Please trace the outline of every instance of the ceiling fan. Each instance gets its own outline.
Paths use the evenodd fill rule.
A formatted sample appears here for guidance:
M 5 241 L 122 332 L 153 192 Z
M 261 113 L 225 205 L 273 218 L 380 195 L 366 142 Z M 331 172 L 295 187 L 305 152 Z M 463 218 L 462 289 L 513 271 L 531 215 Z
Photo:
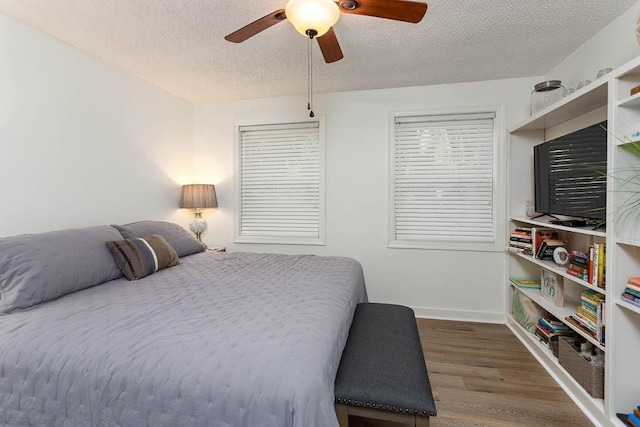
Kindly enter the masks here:
M 364 15 L 412 23 L 419 23 L 427 12 L 427 4 L 418 2 L 402 0 L 288 0 L 284 9 L 277 10 L 241 28 L 225 37 L 228 42 L 240 43 L 282 21 L 286 19 L 292 22 L 297 31 L 311 39 L 316 38 L 326 63 L 336 62 L 344 57 L 332 26 L 337 22 L 341 12 L 348 14 Z

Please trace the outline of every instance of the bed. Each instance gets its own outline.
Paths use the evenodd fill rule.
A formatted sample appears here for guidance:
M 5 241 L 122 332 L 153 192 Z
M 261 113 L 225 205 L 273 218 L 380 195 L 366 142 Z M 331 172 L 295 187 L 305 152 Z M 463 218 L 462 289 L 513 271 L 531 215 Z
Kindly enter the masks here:
M 55 233 L 0 239 L 0 317 L 0 426 L 285 426 L 324 427 L 337 426 L 334 405 L 333 383 L 356 305 L 367 299 L 361 265 L 350 258 L 204 251 L 179 256 L 179 263 L 132 282 L 123 277 L 103 242 L 112 238 L 133 238 L 121 229 L 104 225 L 96 237 L 85 229 L 61 231 L 75 235 L 72 239 L 60 239 Z M 51 261 L 51 249 L 62 245 L 61 254 L 72 247 L 77 254 L 71 263 L 61 255 Z M 102 267 L 86 266 L 89 251 L 101 252 Z M 18 296 L 8 283 L 22 278 L 29 291 Z M 166 223 L 148 222 L 137 234 L 164 230 Z M 68 266 L 92 277 L 84 289 Z M 181 233 L 174 227 L 165 240 L 180 249 L 180 243 L 171 234 Z M 55 290 L 61 280 L 72 286 Z M 6 309 L 17 300 L 23 307 Z M 67 266 L 51 273 L 52 266 Z M 29 244 L 20 244 L 19 239 L 29 239 Z M 37 294 L 43 288 L 48 288 L 44 296 Z

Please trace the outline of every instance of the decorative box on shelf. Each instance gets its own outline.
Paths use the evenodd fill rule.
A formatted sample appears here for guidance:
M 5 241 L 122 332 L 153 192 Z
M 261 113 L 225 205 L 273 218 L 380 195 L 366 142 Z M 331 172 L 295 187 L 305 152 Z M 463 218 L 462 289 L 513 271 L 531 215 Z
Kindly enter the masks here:
M 542 296 L 552 302 L 557 306 L 564 306 L 564 294 L 563 277 L 545 269 L 541 269 L 541 292 Z

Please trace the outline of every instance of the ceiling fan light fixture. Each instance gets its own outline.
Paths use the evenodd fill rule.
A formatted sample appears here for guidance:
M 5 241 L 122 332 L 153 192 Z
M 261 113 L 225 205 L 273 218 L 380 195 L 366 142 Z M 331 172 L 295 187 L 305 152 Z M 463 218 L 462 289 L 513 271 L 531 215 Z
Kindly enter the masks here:
M 339 5 L 340 8 L 344 10 L 352 11 L 358 8 L 359 5 L 356 0 L 340 0 Z
M 297 31 L 306 37 L 309 36 L 309 29 L 317 37 L 324 35 L 338 20 L 340 15 L 340 11 L 336 3 L 332 0 L 289 0 L 285 7 L 286 18 L 293 24 Z

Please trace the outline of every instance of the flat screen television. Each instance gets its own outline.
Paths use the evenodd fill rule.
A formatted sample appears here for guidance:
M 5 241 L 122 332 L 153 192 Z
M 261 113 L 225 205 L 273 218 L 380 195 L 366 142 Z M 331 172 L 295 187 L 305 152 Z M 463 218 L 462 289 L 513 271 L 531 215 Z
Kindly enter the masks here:
M 534 164 L 535 210 L 542 214 L 576 217 L 601 223 L 606 216 L 606 199 L 607 121 L 599 123 L 538 145 L 534 147 Z

